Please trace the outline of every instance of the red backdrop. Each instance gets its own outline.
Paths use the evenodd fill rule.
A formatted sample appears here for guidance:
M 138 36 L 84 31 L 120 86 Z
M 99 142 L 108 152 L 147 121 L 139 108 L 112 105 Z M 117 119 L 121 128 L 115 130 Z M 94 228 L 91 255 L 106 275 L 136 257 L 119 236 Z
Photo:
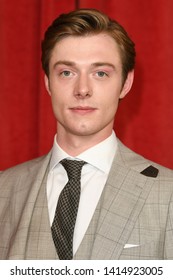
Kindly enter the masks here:
M 173 169 L 173 150 L 172 146 L 173 136 L 172 122 L 173 118 L 173 82 L 172 75 L 173 53 L 172 49 L 173 43 L 173 19 L 172 15 L 173 5 L 172 0 L 147 0 L 143 1 L 135 0 L 81 0 L 77 1 L 73 0 L 20 0 L 16 1 L 10 0 L 0 0 L 0 170 L 46 153 L 51 147 L 56 129 L 49 97 L 44 88 L 40 59 L 40 43 L 46 28 L 58 14 L 70 11 L 77 5 L 82 8 L 97 8 L 119 21 L 126 29 L 136 43 L 137 57 L 134 86 L 129 94 L 120 104 L 115 124 L 116 134 L 128 147 L 150 159 Z

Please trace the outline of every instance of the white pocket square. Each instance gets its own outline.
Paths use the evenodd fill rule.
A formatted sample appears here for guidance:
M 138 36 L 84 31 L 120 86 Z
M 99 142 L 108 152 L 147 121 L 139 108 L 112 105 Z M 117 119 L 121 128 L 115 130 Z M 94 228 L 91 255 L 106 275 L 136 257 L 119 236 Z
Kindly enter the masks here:
M 124 249 L 136 247 L 140 246 L 141 245 L 135 244 L 125 244 Z

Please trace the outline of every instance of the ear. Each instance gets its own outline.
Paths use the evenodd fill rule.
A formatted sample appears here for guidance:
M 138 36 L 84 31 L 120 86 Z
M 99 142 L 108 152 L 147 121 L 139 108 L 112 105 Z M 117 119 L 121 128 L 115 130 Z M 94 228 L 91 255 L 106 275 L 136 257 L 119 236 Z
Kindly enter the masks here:
M 49 94 L 50 95 L 51 95 L 50 86 L 49 79 L 47 75 L 44 76 L 45 87 L 47 91 Z
M 123 86 L 121 91 L 120 96 L 119 98 L 121 99 L 125 97 L 130 90 L 132 86 L 134 78 L 134 70 L 133 70 L 129 72 Z

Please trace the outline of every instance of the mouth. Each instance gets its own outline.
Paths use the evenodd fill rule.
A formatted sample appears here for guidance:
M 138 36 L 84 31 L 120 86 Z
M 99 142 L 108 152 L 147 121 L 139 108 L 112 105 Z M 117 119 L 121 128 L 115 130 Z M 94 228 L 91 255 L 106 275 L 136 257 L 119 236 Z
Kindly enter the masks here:
M 88 106 L 75 106 L 77 107 L 73 107 L 69 109 L 74 113 L 78 113 L 77 114 L 83 115 L 87 114 L 92 113 L 97 110 L 96 108 Z

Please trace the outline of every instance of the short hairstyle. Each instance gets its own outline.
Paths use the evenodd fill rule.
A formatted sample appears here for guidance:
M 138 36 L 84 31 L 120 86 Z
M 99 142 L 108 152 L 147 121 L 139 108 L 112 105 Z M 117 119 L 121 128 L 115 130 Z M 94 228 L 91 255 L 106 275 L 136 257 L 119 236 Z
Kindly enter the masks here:
M 106 15 L 99 11 L 95 9 L 79 9 L 66 14 L 62 14 L 57 18 L 53 22 L 48 28 L 45 34 L 44 38 L 42 42 L 42 66 L 45 73 L 49 78 L 49 63 L 52 51 L 56 43 L 62 39 L 69 36 L 79 36 L 96 35 L 101 33 L 105 33 L 111 36 L 115 41 L 119 47 L 122 65 L 122 72 L 124 82 L 129 72 L 134 69 L 135 61 L 135 46 L 133 42 L 128 35 L 124 28 L 116 21 L 110 18 Z

